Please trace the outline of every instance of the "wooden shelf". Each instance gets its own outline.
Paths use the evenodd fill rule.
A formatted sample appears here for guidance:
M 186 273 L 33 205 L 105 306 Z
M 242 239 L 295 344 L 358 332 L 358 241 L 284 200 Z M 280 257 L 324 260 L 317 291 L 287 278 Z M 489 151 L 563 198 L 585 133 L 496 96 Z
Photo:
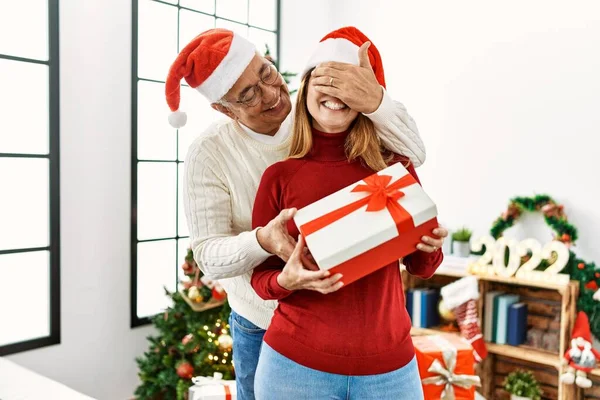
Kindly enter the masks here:
M 560 357 L 556 354 L 550 353 L 546 351 L 537 349 L 492 343 L 486 342 L 487 349 L 490 353 L 503 356 L 536 363 L 553 367 L 560 371 Z
M 565 368 L 562 364 L 562 356 L 568 347 L 571 333 L 575 322 L 577 299 L 579 292 L 579 282 L 573 280 L 566 285 L 549 282 L 532 282 L 498 276 L 467 274 L 464 261 L 449 260 L 444 267 L 440 267 L 429 280 L 423 280 L 402 270 L 402 280 L 406 289 L 425 287 L 430 288 L 439 288 L 466 276 L 474 276 L 478 279 L 479 293 L 477 308 L 479 318 L 485 318 L 484 304 L 487 293 L 493 290 L 516 294 L 523 297 L 523 301 L 537 311 L 534 318 L 528 318 L 528 325 L 546 331 L 551 326 L 559 335 L 558 353 L 554 353 L 523 345 L 519 346 L 503 345 L 495 343 L 486 343 L 489 355 L 478 367 L 478 374 L 482 381 L 481 393 L 487 398 L 498 398 L 496 393 L 500 388 L 499 381 L 518 365 L 539 365 L 535 370 L 536 377 L 544 386 L 546 395 L 543 399 L 575 400 L 577 395 L 572 385 L 567 385 L 559 383 L 559 377 Z M 411 335 L 425 335 L 446 333 L 459 335 L 461 333 L 439 329 L 442 327 L 424 328 L 411 328 Z M 600 367 L 590 373 L 596 380 L 600 375 Z M 556 317 L 559 316 L 557 324 Z
M 520 280 L 514 277 L 487 276 L 483 275 L 473 275 L 482 280 L 492 282 L 496 282 L 520 286 L 524 286 L 528 287 L 555 290 L 562 294 L 570 288 L 568 284 L 563 285 L 554 283 L 539 281 L 526 281 Z M 570 281 L 576 283 L 576 281 Z
M 553 367 L 559 370 L 560 368 L 560 357 L 556 354 L 551 353 L 543 350 L 538 350 L 533 348 L 499 344 L 486 342 L 487 349 L 489 353 L 502 356 L 533 362 L 544 365 Z M 459 335 L 459 332 L 448 332 L 433 328 L 421 328 L 413 327 L 410 334 L 414 336 L 438 334 L 444 333 Z M 597 373 L 600 377 L 600 369 L 596 369 Z
M 463 277 L 472 276 L 477 277 L 480 296 L 477 302 L 478 316 L 484 319 L 484 303 L 487 293 L 493 290 L 500 290 L 508 293 L 519 294 L 527 304 L 544 312 L 527 321 L 531 326 L 545 331 L 552 325 L 559 336 L 558 352 L 554 353 L 525 346 L 500 345 L 495 343 L 486 343 L 489 355 L 479 366 L 480 369 L 478 373 L 482 380 L 482 392 L 486 398 L 495 398 L 495 393 L 499 388 L 499 380 L 517 365 L 533 363 L 539 365 L 538 377 L 540 382 L 545 382 L 547 395 L 544 399 L 555 398 L 563 400 L 574 400 L 576 394 L 572 385 L 560 384 L 558 380 L 560 373 L 564 372 L 564 367 L 561 363 L 562 355 L 567 350 L 576 315 L 576 306 L 579 290 L 579 281 L 570 281 L 567 285 L 538 281 L 523 281 L 515 278 L 490 275 L 477 275 L 467 273 L 468 259 L 449 259 L 442 264 L 433 277 L 426 281 L 402 271 L 402 279 L 406 289 L 425 287 L 440 288 Z M 442 333 L 459 334 L 442 330 L 438 328 L 411 328 L 411 335 L 438 334 Z M 600 377 L 600 367 L 590 372 L 593 377 Z M 557 314 L 560 322 L 555 322 Z M 504 357 L 512 359 L 509 362 Z
M 456 268 L 451 265 L 445 265 L 443 263 L 435 273 L 437 275 L 459 278 L 470 276 L 474 276 L 481 280 L 485 281 L 496 282 L 514 285 L 546 289 L 555 290 L 561 293 L 561 294 L 570 288 L 568 284 L 562 284 L 540 281 L 525 281 L 512 277 L 504 277 L 493 275 L 485 275 L 471 274 Z M 571 283 L 577 283 L 579 282 L 571 280 Z

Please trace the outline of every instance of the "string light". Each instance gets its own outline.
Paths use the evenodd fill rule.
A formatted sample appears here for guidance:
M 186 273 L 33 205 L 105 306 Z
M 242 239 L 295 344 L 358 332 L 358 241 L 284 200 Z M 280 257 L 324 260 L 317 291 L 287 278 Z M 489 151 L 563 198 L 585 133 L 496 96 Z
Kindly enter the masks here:
M 228 352 L 225 352 L 224 355 L 226 358 L 228 356 Z
M 203 327 L 205 331 L 208 331 L 209 327 L 208 329 L 208 326 L 204 325 L 206 326 Z
M 222 362 L 224 364 L 226 364 L 226 360 L 223 359 Z
M 213 360 L 213 355 L 211 354 L 208 355 L 209 360 L 213 361 L 211 360 Z

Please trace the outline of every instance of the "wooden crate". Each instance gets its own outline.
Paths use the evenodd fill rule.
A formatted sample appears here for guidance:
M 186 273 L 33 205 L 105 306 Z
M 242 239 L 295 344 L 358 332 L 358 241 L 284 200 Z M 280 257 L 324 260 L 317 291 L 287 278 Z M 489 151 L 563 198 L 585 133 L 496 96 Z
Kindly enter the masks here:
M 510 397 L 507 392 L 503 389 L 503 383 L 507 375 L 514 370 L 518 368 L 523 368 L 531 371 L 539 383 L 543 391 L 542 400 L 558 399 L 559 394 L 558 381 L 558 372 L 556 368 L 549 366 L 503 356 L 493 355 L 495 359 L 493 363 L 493 386 L 492 391 L 493 395 L 492 399 L 509 399 Z
M 479 391 L 488 399 L 505 399 L 501 383 L 508 372 L 520 367 L 532 370 L 540 382 L 546 393 L 545 399 L 572 400 L 582 398 L 574 386 L 560 385 L 558 381 L 559 374 L 565 369 L 561 364 L 562 356 L 569 346 L 570 338 L 576 315 L 576 302 L 578 294 L 579 283 L 573 280 L 567 287 L 543 282 L 536 283 L 524 282 L 511 278 L 480 276 L 479 280 L 480 298 L 478 302 L 479 318 L 483 320 L 485 294 L 492 290 L 500 290 L 507 293 L 517 293 L 528 306 L 528 327 L 541 329 L 559 336 L 559 351 L 549 351 L 524 345 L 516 346 L 487 343 L 489 357 L 476 369 L 482 380 L 482 387 Z M 402 276 L 405 289 L 422 287 L 439 288 L 466 275 L 453 272 L 437 273 L 428 280 L 422 280 L 409 274 L 403 269 Z M 439 333 L 440 327 L 432 329 L 412 328 L 412 335 Z M 598 380 L 600 380 L 600 370 L 597 370 Z
M 521 286 L 509 285 L 502 283 L 485 281 L 480 283 L 480 288 L 482 293 L 486 293 L 490 291 L 501 291 L 507 293 L 519 295 L 520 301 L 526 304 L 528 309 L 528 317 L 527 323 L 528 331 L 534 329 L 546 335 L 553 336 L 559 346 L 561 337 L 561 311 L 563 299 L 563 295 L 557 291 L 549 289 Z M 544 351 L 555 355 L 564 354 L 559 351 L 566 348 L 562 347 L 546 347 L 542 345 L 534 346 L 524 344 L 517 347 Z M 482 321 L 485 317 L 485 309 L 481 315 Z

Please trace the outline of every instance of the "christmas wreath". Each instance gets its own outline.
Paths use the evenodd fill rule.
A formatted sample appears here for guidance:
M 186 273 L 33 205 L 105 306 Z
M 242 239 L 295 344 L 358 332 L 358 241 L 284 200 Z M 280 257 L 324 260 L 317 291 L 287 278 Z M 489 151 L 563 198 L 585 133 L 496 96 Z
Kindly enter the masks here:
M 491 229 L 491 233 L 494 238 L 499 238 L 505 230 L 511 227 L 524 211 L 535 212 L 542 212 L 545 220 L 548 225 L 556 234 L 555 239 L 565 243 L 568 247 L 577 240 L 577 229 L 567 221 L 566 215 L 564 213 L 564 206 L 556 203 L 549 195 L 538 195 L 534 197 L 517 197 L 512 199 L 507 209 L 494 223 Z
M 537 195 L 533 197 L 516 197 L 510 200 L 508 208 L 494 222 L 490 231 L 491 235 L 496 239 L 502 236 L 505 230 L 511 227 L 524 212 L 542 212 L 545 221 L 555 234 L 554 240 L 561 241 L 570 248 L 578 238 L 578 233 L 576 227 L 569 223 L 564 210 L 564 206 L 558 203 L 548 195 Z M 589 317 L 592 334 L 600 341 L 600 302 L 596 301 L 593 297 L 600 287 L 600 271 L 597 271 L 594 263 L 589 263 L 577 257 L 573 251 L 569 250 L 570 255 L 568 263 L 563 272 L 569 274 L 572 280 L 580 281 L 580 292 L 576 310 L 585 312 Z M 549 264 L 542 262 L 539 269 L 543 269 Z

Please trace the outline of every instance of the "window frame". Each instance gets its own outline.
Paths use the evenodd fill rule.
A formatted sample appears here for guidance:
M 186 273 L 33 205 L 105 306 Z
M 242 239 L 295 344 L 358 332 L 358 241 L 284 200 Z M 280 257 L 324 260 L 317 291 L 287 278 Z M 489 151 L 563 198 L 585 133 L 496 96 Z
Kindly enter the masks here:
M 59 0 L 48 0 L 48 61 L 0 54 L 0 59 L 21 62 L 48 65 L 49 94 L 48 92 L 49 154 L 0 153 L 0 158 L 43 158 L 49 160 L 49 246 L 43 247 L 0 250 L 0 255 L 40 251 L 49 251 L 49 307 L 49 335 L 42 337 L 0 346 L 0 357 L 16 353 L 40 348 L 61 343 L 60 284 L 60 170 L 59 166 L 60 154 L 60 143 L 59 136 L 60 132 L 59 59 Z
M 179 165 L 183 163 L 176 154 L 176 161 L 170 160 L 150 160 L 138 158 L 138 142 L 137 138 L 138 128 L 138 81 L 160 83 L 165 82 L 152 79 L 138 77 L 138 33 L 139 23 L 138 19 L 139 0 L 132 0 L 132 54 L 131 97 L 132 101 L 131 106 L 131 196 L 131 230 L 130 243 L 131 247 L 130 296 L 130 322 L 131 328 L 147 325 L 151 323 L 151 317 L 141 317 L 137 316 L 138 298 L 138 286 L 137 249 L 138 243 L 176 240 L 176 249 L 179 240 L 188 238 L 190 236 L 179 236 L 179 208 L 177 200 L 175 214 L 176 227 L 175 236 L 170 237 L 139 240 L 137 236 L 137 214 L 138 198 L 137 194 L 138 188 L 138 162 L 147 162 L 173 163 L 177 165 L 176 172 L 176 185 L 177 195 L 181 195 L 179 185 Z M 214 13 L 207 13 L 180 5 L 180 0 L 175 4 L 159 0 L 149 0 L 154 2 L 174 7 L 178 9 L 177 38 L 179 42 L 179 26 L 180 10 L 184 10 L 215 18 L 244 25 L 250 28 L 256 28 L 264 31 L 276 33 L 276 45 L 277 63 L 280 58 L 281 16 L 281 0 L 276 0 L 276 26 L 274 31 L 252 25 L 249 20 L 245 23 L 217 16 L 217 4 L 218 0 L 214 0 Z M 175 266 L 176 272 L 175 276 L 177 288 L 179 277 L 179 267 L 177 261 L 180 254 L 176 254 Z M 179 149 L 179 131 L 176 129 L 176 149 Z M 165 119 L 169 113 L 165 102 Z M 249 5 L 251 0 L 247 0 Z

